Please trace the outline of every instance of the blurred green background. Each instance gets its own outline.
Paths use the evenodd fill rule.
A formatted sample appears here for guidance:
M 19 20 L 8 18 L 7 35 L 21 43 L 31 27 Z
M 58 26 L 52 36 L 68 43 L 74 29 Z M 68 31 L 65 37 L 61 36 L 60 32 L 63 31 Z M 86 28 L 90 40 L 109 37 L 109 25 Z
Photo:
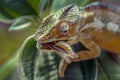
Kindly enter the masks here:
M 103 2 L 104 2 L 115 5 L 120 5 L 120 1 L 118 0 L 0 0 L 0 80 L 10 80 L 9 77 L 11 76 L 9 76 L 12 72 L 13 71 L 15 66 L 17 66 L 18 56 L 17 52 L 20 47 L 25 39 L 29 36 L 34 33 L 37 28 L 38 28 L 40 24 L 42 19 L 50 13 L 54 12 L 63 7 L 69 4 L 71 4 L 75 3 L 80 6 L 84 6 L 92 2 L 98 1 Z

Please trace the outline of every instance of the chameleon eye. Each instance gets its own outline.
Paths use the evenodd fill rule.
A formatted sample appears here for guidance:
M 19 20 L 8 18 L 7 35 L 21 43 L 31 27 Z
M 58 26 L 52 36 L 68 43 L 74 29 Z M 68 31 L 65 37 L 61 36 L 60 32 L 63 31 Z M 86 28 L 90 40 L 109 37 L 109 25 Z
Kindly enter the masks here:
M 65 23 L 62 23 L 61 25 L 60 23 L 59 30 L 66 33 L 69 29 L 69 25 Z
M 56 24 L 53 30 L 55 35 L 57 36 L 55 37 L 60 37 L 58 38 L 63 37 L 67 37 L 69 35 L 70 27 L 70 22 L 66 20 L 61 20 L 61 21 L 57 23 L 59 24 Z
M 69 25 L 68 24 L 63 22 L 64 23 L 62 23 L 58 26 L 58 30 L 59 34 L 63 35 L 64 36 L 65 34 L 66 36 L 69 30 Z

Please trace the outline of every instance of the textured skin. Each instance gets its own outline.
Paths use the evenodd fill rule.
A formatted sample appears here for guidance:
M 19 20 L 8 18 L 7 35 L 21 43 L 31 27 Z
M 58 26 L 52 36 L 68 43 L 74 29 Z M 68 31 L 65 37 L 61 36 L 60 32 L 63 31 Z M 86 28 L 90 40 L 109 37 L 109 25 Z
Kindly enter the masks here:
M 60 65 L 59 71 L 60 77 L 64 77 L 64 73 L 69 63 L 74 62 L 91 59 L 100 56 L 101 50 L 102 49 L 113 52 L 117 54 L 120 54 L 120 8 L 115 7 L 113 6 L 107 5 L 103 3 L 96 3 L 98 2 L 85 6 L 87 7 L 78 7 L 76 4 L 70 5 L 61 9 L 55 13 L 46 17 L 40 27 L 36 32 L 35 34 L 35 38 L 38 43 L 37 48 L 46 51 L 54 51 L 59 55 L 60 55 L 62 59 Z M 77 55 L 73 52 L 71 47 L 70 46 L 78 42 L 82 43 L 88 50 L 78 52 Z

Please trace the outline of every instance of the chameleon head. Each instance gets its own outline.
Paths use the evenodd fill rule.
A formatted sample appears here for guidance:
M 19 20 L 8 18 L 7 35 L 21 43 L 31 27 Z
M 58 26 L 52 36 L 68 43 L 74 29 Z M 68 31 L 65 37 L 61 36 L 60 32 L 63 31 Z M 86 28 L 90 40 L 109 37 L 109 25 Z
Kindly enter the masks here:
M 73 52 L 71 48 L 70 47 L 68 42 L 72 42 L 77 35 L 79 28 L 80 23 L 84 22 L 83 21 L 82 17 L 81 19 L 80 17 L 81 13 L 80 15 L 80 11 L 78 7 L 79 6 L 72 4 L 74 5 L 70 5 L 59 10 L 56 13 L 52 14 L 51 14 L 45 18 L 43 20 L 40 27 L 39 28 L 36 32 L 34 38 L 35 36 L 35 38 L 38 43 L 37 47 L 42 50 L 53 50 L 57 52 L 66 53 L 71 53 Z M 72 53 L 71 56 L 74 56 Z

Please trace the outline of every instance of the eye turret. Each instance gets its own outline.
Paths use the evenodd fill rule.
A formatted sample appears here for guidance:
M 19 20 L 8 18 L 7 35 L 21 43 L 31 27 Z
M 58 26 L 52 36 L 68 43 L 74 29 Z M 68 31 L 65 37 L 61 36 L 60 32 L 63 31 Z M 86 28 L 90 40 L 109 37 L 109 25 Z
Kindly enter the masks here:
M 58 27 L 58 31 L 59 31 L 61 35 L 67 35 L 67 34 L 69 30 L 69 25 L 67 23 L 63 23 L 59 25 L 61 26 Z
M 58 37 L 64 37 L 68 35 L 70 29 L 69 22 L 65 21 L 60 21 L 56 26 L 54 30 L 54 34 Z

